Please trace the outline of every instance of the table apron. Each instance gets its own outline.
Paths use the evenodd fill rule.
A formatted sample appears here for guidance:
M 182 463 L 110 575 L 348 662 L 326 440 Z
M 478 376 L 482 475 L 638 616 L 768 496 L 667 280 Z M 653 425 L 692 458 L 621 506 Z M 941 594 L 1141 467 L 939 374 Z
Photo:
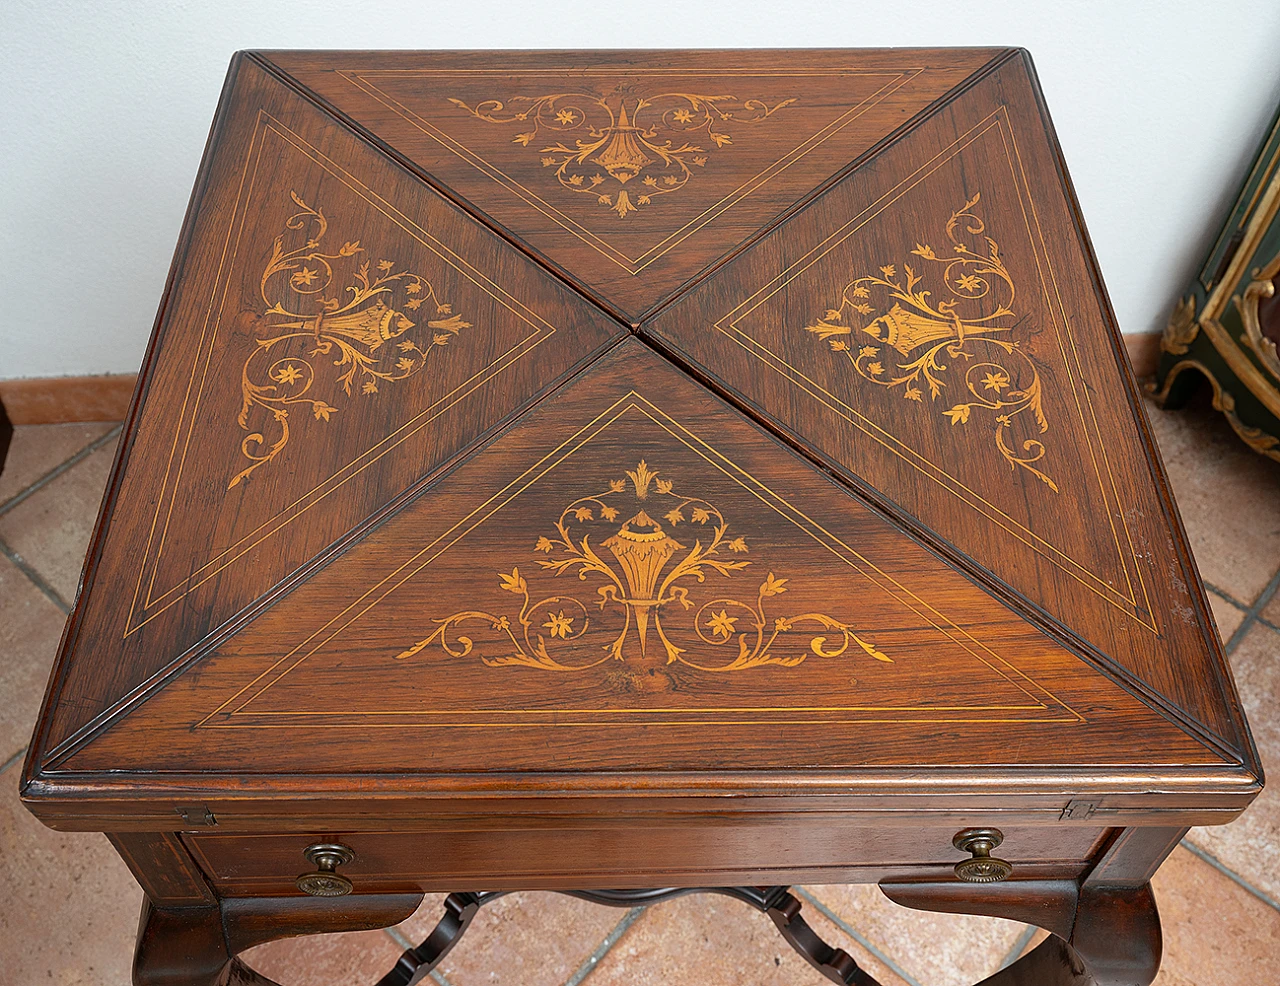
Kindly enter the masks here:
M 340 868 L 358 892 L 383 893 L 473 889 L 530 889 L 804 883 L 823 882 L 862 883 L 903 876 L 944 876 L 966 856 L 951 844 L 958 829 L 983 826 L 985 819 L 975 818 L 970 826 L 864 827 L 845 824 L 761 823 L 717 826 L 668 824 L 620 828 L 616 826 L 422 832 L 322 832 L 281 835 L 186 833 L 181 838 L 217 893 L 256 896 L 297 893 L 293 881 L 310 867 L 302 852 L 311 843 L 338 842 L 351 848 L 355 858 Z M 1101 826 L 1059 825 L 1004 828 L 1000 856 L 1013 862 L 1018 877 L 1079 877 L 1109 831 Z

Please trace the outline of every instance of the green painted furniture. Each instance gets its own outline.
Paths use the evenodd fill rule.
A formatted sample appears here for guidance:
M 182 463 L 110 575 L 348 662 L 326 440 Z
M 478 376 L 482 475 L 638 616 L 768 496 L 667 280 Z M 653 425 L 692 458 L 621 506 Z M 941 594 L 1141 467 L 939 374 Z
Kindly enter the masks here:
M 1213 388 L 1213 406 L 1224 414 L 1239 437 L 1256 451 L 1280 462 L 1280 319 L 1280 302 L 1275 293 L 1275 282 L 1280 274 L 1280 112 L 1276 115 L 1232 209 L 1188 293 L 1178 301 L 1164 331 L 1156 380 L 1147 387 L 1154 401 L 1169 410 L 1183 406 L 1205 376 Z

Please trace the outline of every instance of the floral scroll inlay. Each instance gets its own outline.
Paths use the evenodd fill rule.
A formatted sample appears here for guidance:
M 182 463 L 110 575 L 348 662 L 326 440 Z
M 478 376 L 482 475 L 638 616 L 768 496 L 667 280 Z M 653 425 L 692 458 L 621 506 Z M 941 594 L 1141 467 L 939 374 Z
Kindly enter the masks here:
M 532 545 L 538 566 L 553 579 L 575 574 L 580 582 L 595 584 L 594 597 L 568 592 L 543 596 L 533 593 L 519 566 L 497 574 L 499 588 L 520 598 L 519 612 L 468 610 L 433 620 L 436 629 L 396 656 L 400 660 L 412 658 L 435 644 L 448 655 L 464 658 L 478 648 L 473 638 L 457 631 L 474 625 L 496 639 L 501 653 L 477 655 L 490 667 L 521 666 L 561 672 L 582 671 L 612 661 L 685 665 L 706 672 L 734 672 L 764 665 L 794 667 L 810 656 L 837 658 L 851 649 L 887 664 L 892 660 L 854 632 L 853 625 L 820 612 L 772 615 L 790 580 L 770 571 L 745 600 L 739 593 L 694 599 L 709 578 L 735 579 L 751 564 L 746 538 L 729 532 L 729 523 L 717 507 L 701 497 L 682 495 L 643 460 L 605 489 L 569 502 L 551 528 Z M 598 612 L 622 616 L 622 630 L 592 649 L 584 641 Z M 706 656 L 678 646 L 667 633 L 673 616 L 705 646 Z
M 919 243 L 910 252 L 919 262 L 881 265 L 877 274 L 859 276 L 846 285 L 837 304 L 805 329 L 824 342 L 863 379 L 923 405 L 926 391 L 931 402 L 943 399 L 950 386 L 960 387 L 959 398 L 951 397 L 942 413 L 955 426 L 986 418 L 994 424 L 994 447 L 1013 470 L 1024 469 L 1057 493 L 1058 485 L 1038 466 L 1048 451 L 1039 437 L 1011 443 L 1014 421 L 1028 421 L 1037 434 L 1046 434 L 1050 427 L 1042 406 L 1042 386 L 1038 370 L 1018 344 L 1006 336 L 1013 330 L 1015 285 L 1001 257 L 997 242 L 985 233 L 985 225 L 974 210 L 981 197 L 977 194 L 951 215 L 944 228 L 950 249 L 939 254 L 930 245 Z
M 522 129 L 512 142 L 536 148 L 544 168 L 552 168 L 560 185 L 570 192 L 593 196 L 597 203 L 624 218 L 662 196 L 681 190 L 695 173 L 707 166 L 711 152 L 734 142 L 729 130 L 758 123 L 797 100 L 788 98 L 770 106 L 758 99 L 738 100 L 735 96 L 670 93 L 616 100 L 578 93 L 556 93 L 533 97 L 519 96 L 481 101 L 473 107 L 454 97 L 448 100 L 476 118 L 492 124 L 518 124 Z M 625 188 L 634 179 L 637 185 Z
M 335 250 L 322 245 L 329 225 L 325 216 L 291 190 L 290 197 L 299 210 L 288 218 L 261 276 L 259 293 L 265 308 L 255 322 L 256 345 L 242 367 L 240 427 L 249 433 L 240 446 L 251 465 L 232 476 L 227 488 L 233 488 L 259 468 L 275 459 L 290 441 L 290 413 L 304 409 L 315 421 L 326 422 L 341 409 L 328 402 L 337 398 L 319 396 L 318 369 L 328 362 L 336 368 L 334 381 L 350 399 L 356 386 L 365 398 L 378 393 L 379 386 L 402 381 L 423 371 L 434 351 L 445 346 L 470 324 L 439 298 L 433 283 L 414 269 L 398 269 L 396 260 L 370 260 L 359 240 L 348 240 Z M 275 429 L 270 440 L 250 422 L 264 411 Z M 285 243 L 291 232 L 298 245 Z M 429 314 L 424 326 L 420 309 Z M 339 288 L 340 276 L 349 282 Z

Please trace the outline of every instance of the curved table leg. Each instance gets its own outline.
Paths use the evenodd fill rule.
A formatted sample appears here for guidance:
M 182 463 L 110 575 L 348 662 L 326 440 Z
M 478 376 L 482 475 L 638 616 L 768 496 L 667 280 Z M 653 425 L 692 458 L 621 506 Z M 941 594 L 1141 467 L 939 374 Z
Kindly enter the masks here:
M 421 944 L 402 953 L 395 967 L 378 981 L 376 986 L 412 986 L 425 978 L 457 944 L 468 929 L 480 907 L 492 900 L 505 896 L 504 892 L 450 894 L 444 901 L 444 913 L 434 929 Z
M 981 982 L 976 986 L 1093 986 L 1097 982 L 1089 976 L 1081 959 L 1063 940 L 1051 934 L 1047 939 L 1025 956 Z
M 917 909 L 998 916 L 1037 925 L 1051 932 L 1050 938 L 1026 956 L 982 982 L 977 986 L 1148 986 L 1157 975 L 1162 951 L 1162 939 L 1157 908 L 1149 884 L 1133 887 L 1085 886 L 1082 890 L 1067 880 L 983 885 L 952 883 L 881 883 L 881 890 L 894 902 Z
M 225 981 L 226 986 L 280 986 L 275 982 L 260 974 L 238 959 L 233 959 L 228 968 Z
M 1157 974 L 1162 954 L 1162 934 L 1154 896 L 1149 883 L 1135 888 L 1084 887 L 1069 944 L 1082 958 L 1100 986 L 1148 986 Z
M 980 885 L 957 883 L 881 883 L 881 890 L 894 902 L 919 909 L 1006 917 L 1043 927 L 1052 933 L 1038 948 L 977 986 L 1149 986 L 1158 969 L 1161 952 L 1160 922 L 1150 887 L 1079 887 L 1072 881 L 1012 881 L 1006 884 Z M 161 909 L 144 902 L 133 976 L 135 986 L 277 986 L 235 958 L 252 945 L 296 935 L 387 927 L 413 914 L 421 895 L 354 896 L 330 899 L 228 899 L 215 906 Z M 783 886 L 767 887 L 675 888 L 639 890 L 561 891 L 579 898 L 615 907 L 644 906 L 692 893 L 715 893 L 737 898 L 769 916 L 790 945 L 827 979 L 842 986 L 880 986 L 848 953 L 823 941 L 802 918 L 800 901 Z M 451 893 L 437 926 L 420 945 L 406 951 L 376 986 L 414 986 L 426 978 L 466 933 L 480 907 L 508 892 Z
M 844 986 L 881 986 L 878 982 L 861 968 L 852 957 L 842 949 L 831 946 L 816 933 L 800 915 L 801 905 L 798 899 L 787 891 L 766 911 L 784 938 L 793 949 L 828 979 Z
M 338 898 L 265 898 L 225 899 L 214 905 L 160 909 L 144 898 L 134 959 L 133 982 L 138 986 L 274 986 L 235 957 L 257 944 L 298 935 L 374 929 L 396 924 L 412 915 L 421 901 L 422 894 L 358 895 Z
M 234 957 L 228 952 L 222 929 L 220 909 L 216 906 L 166 909 L 156 908 L 144 897 L 135 952 L 132 978 L 135 986 L 218 986 L 227 981 L 228 968 Z
M 645 906 L 693 893 L 714 893 L 729 896 L 747 903 L 770 917 L 785 939 L 801 956 L 828 979 L 843 986 L 880 986 L 844 950 L 831 946 L 819 937 L 800 915 L 801 903 L 784 887 L 671 888 L 628 890 L 559 891 L 570 896 L 608 906 L 622 907 Z M 445 912 L 438 924 L 421 944 L 404 952 L 393 969 L 378 982 L 376 986 L 414 986 L 425 978 L 458 942 L 482 905 L 505 895 L 502 891 L 486 893 L 454 893 L 444 903 Z

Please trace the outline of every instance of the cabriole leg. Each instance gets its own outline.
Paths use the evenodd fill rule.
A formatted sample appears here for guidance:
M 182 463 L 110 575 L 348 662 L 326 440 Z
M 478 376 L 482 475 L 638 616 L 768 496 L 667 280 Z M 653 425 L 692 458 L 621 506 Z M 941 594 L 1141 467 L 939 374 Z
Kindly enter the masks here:
M 1028 955 L 985 980 L 978 986 L 1149 986 L 1159 969 L 1162 945 L 1158 914 L 1149 883 L 1134 887 L 1085 886 L 1079 889 L 1065 880 L 978 886 L 952 883 L 934 884 L 919 883 L 881 884 L 882 891 L 894 902 L 916 909 L 997 916 L 1033 924 L 1051 931 L 1050 937 Z
M 133 977 L 134 986 L 273 986 L 272 982 L 238 961 L 235 956 L 256 945 L 282 938 L 311 934 L 376 929 L 396 924 L 410 916 L 421 901 L 421 894 L 357 895 L 331 899 L 265 898 L 233 898 L 202 906 L 163 908 L 144 899 L 134 960 Z

